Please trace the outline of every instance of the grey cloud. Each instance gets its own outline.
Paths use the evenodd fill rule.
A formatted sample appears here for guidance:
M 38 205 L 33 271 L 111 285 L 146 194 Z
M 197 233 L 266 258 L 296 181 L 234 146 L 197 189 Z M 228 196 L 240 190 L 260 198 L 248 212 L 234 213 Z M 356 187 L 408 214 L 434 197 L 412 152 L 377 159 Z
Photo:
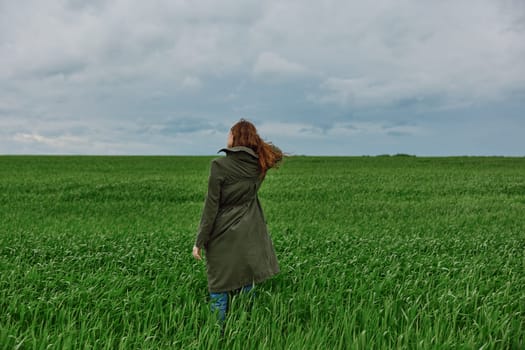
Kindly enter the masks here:
M 67 0 L 63 3 L 65 3 L 66 8 L 74 12 L 79 11 L 77 10 L 84 11 L 91 13 L 98 13 L 104 10 L 108 5 L 110 1 L 104 0 L 92 0 L 88 1 L 80 0 Z
M 440 118 L 442 114 L 458 118 L 475 105 L 500 105 L 522 98 L 525 87 L 525 33 L 522 29 L 524 6 L 520 0 L 461 2 L 449 0 L 434 3 L 383 1 L 374 4 L 329 0 L 309 4 L 287 1 L 206 1 L 193 2 L 171 1 L 34 1 L 2 2 L 0 12 L 0 122 L 15 119 L 24 125 L 23 129 L 10 129 L 12 134 L 25 134 L 20 140 L 39 142 L 60 136 L 65 148 L 69 135 L 108 145 L 125 153 L 125 140 L 136 153 L 142 146 L 153 152 L 158 142 L 176 143 L 179 150 L 191 149 L 188 134 L 211 135 L 205 142 L 222 141 L 222 134 L 238 117 L 248 117 L 259 124 L 285 122 L 295 125 L 288 132 L 293 134 L 300 130 L 302 137 L 327 137 L 337 124 L 347 129 L 340 131 L 357 137 L 358 133 L 377 132 L 394 135 L 417 135 L 417 124 L 381 129 L 377 126 L 401 121 Z
M 32 71 L 27 73 L 26 76 L 29 78 L 44 78 L 56 76 L 60 76 L 65 77 L 72 76 L 73 74 L 77 74 L 86 68 L 86 63 L 79 61 L 67 61 L 63 62 L 58 62 L 42 67 L 37 68 Z
M 390 136 L 393 136 L 398 137 L 411 135 L 411 133 L 402 131 L 388 131 L 386 134 Z
M 202 131 L 208 131 L 226 134 L 230 127 L 220 122 L 214 122 L 207 120 L 193 118 L 195 119 L 185 119 L 171 120 L 160 122 L 145 126 L 144 131 L 155 134 L 156 133 L 169 136 L 175 136 L 185 134 L 189 134 Z
M 280 81 L 307 74 L 305 67 L 298 63 L 292 62 L 277 54 L 272 52 L 263 52 L 258 57 L 253 68 L 253 73 L 256 78 L 261 78 L 264 80 Z

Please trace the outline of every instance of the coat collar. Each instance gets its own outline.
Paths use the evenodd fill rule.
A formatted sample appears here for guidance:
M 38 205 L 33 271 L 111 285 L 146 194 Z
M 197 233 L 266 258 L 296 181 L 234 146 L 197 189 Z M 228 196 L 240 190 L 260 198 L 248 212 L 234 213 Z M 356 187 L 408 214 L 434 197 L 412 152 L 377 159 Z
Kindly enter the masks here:
M 260 158 L 259 157 L 251 148 L 243 146 L 237 146 L 233 147 L 225 148 L 220 149 L 217 153 L 221 152 L 223 151 L 227 153 L 230 152 L 245 152 L 256 158 Z

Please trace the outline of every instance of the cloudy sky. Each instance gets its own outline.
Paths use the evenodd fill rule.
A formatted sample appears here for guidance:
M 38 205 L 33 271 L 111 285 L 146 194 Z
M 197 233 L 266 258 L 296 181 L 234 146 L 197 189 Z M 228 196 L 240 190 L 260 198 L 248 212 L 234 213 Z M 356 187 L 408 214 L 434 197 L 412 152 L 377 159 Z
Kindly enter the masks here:
M 450 155 L 525 155 L 525 0 L 379 0 L 370 2 L 343 0 L 290 1 L 212 0 L 189 1 L 177 0 L 48 0 L 0 0 L 0 154 L 214 154 L 225 142 L 228 128 L 241 117 L 254 121 L 262 137 L 273 142 L 291 154 L 326 155 L 370 155 L 404 153 L 433 156 Z

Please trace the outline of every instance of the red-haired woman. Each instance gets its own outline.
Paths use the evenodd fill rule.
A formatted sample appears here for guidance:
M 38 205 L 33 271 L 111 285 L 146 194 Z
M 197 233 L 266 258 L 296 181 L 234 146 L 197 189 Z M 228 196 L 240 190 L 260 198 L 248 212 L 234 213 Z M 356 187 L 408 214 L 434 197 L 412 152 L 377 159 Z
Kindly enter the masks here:
M 212 160 L 208 184 L 208 190 L 195 244 L 193 248 L 193 256 L 200 261 L 202 257 L 200 249 L 204 248 L 206 252 L 208 287 L 211 299 L 211 308 L 213 312 L 218 312 L 218 316 L 221 321 L 225 320 L 229 302 L 228 297 L 235 293 L 250 291 L 255 284 L 265 280 L 279 272 L 279 267 L 272 241 L 268 233 L 265 218 L 257 194 L 268 169 L 276 167 L 283 157 L 283 153 L 275 146 L 262 140 L 253 124 L 243 118 L 231 128 L 228 136 L 227 147 L 220 150 L 226 152 L 226 156 Z

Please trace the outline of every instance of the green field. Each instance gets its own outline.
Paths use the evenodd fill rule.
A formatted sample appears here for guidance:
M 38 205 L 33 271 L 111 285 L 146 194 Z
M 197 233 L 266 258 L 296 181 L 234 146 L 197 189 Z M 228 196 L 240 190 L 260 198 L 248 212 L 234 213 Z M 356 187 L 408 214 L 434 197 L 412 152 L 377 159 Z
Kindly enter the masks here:
M 525 349 L 525 158 L 460 157 L 454 158 L 388 157 L 289 157 L 280 169 L 270 171 L 259 193 L 282 270 L 276 277 L 256 287 L 258 295 L 251 309 L 243 298 L 234 299 L 224 339 L 209 312 L 205 265 L 192 258 L 191 251 L 205 196 L 210 157 L 101 157 L 1 156 L 0 163 L 0 343 L 7 349 L 90 349 L 226 348 L 231 349 L 339 349 L 404 348 Z

